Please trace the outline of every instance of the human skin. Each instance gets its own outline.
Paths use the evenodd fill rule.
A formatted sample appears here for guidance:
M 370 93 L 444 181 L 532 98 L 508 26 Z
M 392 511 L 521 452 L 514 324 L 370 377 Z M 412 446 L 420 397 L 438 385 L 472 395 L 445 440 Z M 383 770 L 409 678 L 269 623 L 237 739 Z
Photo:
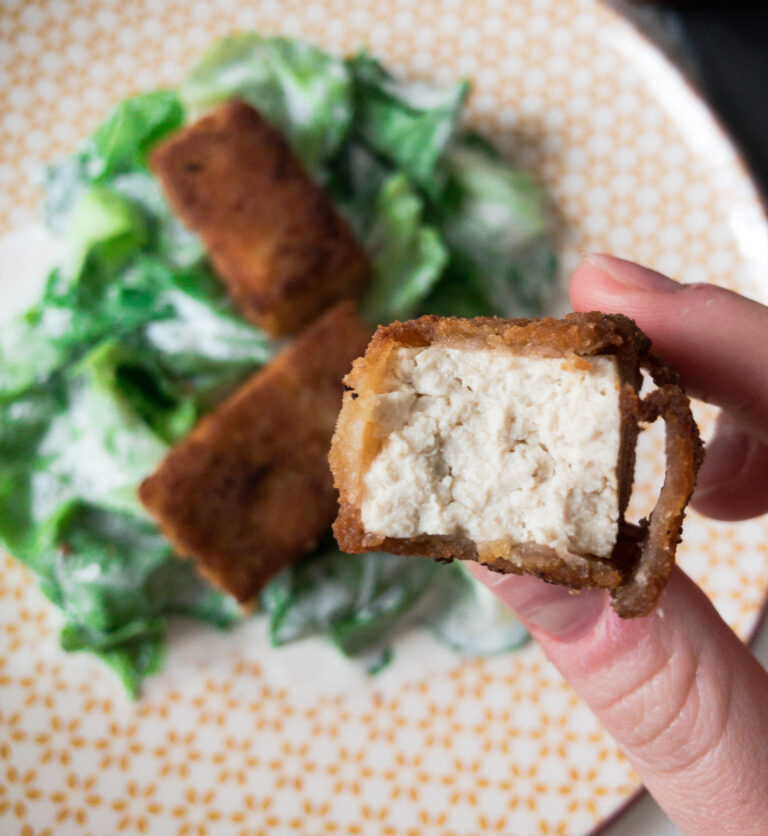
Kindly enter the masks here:
M 519 615 L 548 657 L 592 709 L 623 750 L 653 796 L 684 834 L 758 836 L 768 834 L 768 675 L 720 617 L 708 599 L 681 570 L 675 569 L 654 613 L 645 618 L 624 620 L 615 615 L 605 592 L 591 589 L 577 594 L 532 578 L 498 575 L 475 564 L 472 572 Z M 608 256 L 589 256 L 574 273 L 570 293 L 575 311 L 624 312 L 653 339 L 655 349 L 680 373 L 688 393 L 724 408 L 715 437 L 709 445 L 692 506 L 717 519 L 743 519 L 768 511 L 768 308 L 713 285 L 682 285 L 645 268 Z

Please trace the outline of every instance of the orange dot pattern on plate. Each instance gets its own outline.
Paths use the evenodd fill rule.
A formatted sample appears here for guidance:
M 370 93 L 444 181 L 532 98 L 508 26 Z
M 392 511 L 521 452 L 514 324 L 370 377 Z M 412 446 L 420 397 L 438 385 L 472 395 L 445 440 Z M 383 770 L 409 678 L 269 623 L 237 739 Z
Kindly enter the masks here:
M 129 705 L 110 675 L 88 656 L 62 654 L 56 643 L 59 617 L 36 590 L 28 572 L 9 558 L 0 559 L 0 830 L 23 834 L 161 833 L 166 834 L 584 834 L 613 813 L 639 787 L 636 776 L 603 730 L 534 646 L 504 657 L 461 662 L 431 677 L 339 693 L 319 681 L 315 700 L 273 680 L 237 637 L 200 632 L 181 675 L 166 673 L 149 682 L 144 699 Z M 560 218 L 559 238 L 564 276 L 586 250 L 609 250 L 689 280 L 710 280 L 765 298 L 765 240 L 745 242 L 739 228 L 765 229 L 755 193 L 731 148 L 679 79 L 631 29 L 597 4 L 568 0 L 377 2 L 246 0 L 24 2 L 13 0 L 0 8 L 0 233 L 38 220 L 40 193 L 35 183 L 41 165 L 71 151 L 116 101 L 134 91 L 175 84 L 204 48 L 221 34 L 251 28 L 305 37 L 341 54 L 365 45 L 399 73 L 446 82 L 469 75 L 475 83 L 467 118 L 547 183 Z M 742 637 L 752 631 L 768 587 L 768 525 L 764 519 L 733 527 L 690 516 L 681 560 Z M 637 509 L 647 512 L 661 468 L 659 441 L 651 439 L 638 467 Z

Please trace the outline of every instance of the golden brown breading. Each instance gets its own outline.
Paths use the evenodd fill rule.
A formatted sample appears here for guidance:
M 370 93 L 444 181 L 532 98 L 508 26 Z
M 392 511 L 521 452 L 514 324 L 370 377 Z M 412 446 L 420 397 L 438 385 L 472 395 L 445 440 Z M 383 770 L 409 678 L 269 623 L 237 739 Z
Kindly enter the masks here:
M 353 358 L 363 352 L 371 331 L 357 315 L 352 302 L 341 302 L 312 325 L 271 362 L 207 417 L 164 459 L 157 471 L 140 485 L 139 498 L 180 553 L 194 558 L 201 573 L 244 603 L 251 601 L 266 580 L 307 551 L 331 524 L 337 506 L 327 459 L 331 437 L 342 398 L 342 376 L 349 370 Z
M 461 319 L 430 316 L 377 329 L 364 356 L 356 360 L 345 382 L 347 389 L 331 448 L 330 461 L 341 503 L 333 531 L 342 550 L 354 553 L 377 550 L 437 558 L 478 560 L 498 572 L 535 574 L 548 581 L 578 588 L 597 586 L 611 590 L 615 610 L 624 617 L 643 616 L 653 609 L 671 572 L 686 505 L 691 495 L 703 450 L 687 399 L 674 372 L 652 352 L 650 340 L 625 316 L 590 313 L 569 315 L 559 320 L 505 320 L 494 318 Z M 410 538 L 391 538 L 365 531 L 361 517 L 365 474 L 383 444 L 372 415 L 385 380 L 389 354 L 400 347 L 419 347 L 437 344 L 448 347 L 501 348 L 518 354 L 557 357 L 577 365 L 593 355 L 613 355 L 617 358 L 620 380 L 621 441 L 618 466 L 619 484 L 619 536 L 610 560 L 592 555 L 561 555 L 545 545 L 533 543 L 498 542 L 479 545 L 466 538 L 426 535 Z M 650 522 L 635 526 L 623 521 L 633 482 L 635 448 L 639 422 L 662 416 L 667 424 L 667 477 Z M 643 400 L 639 398 L 642 368 L 648 368 L 658 388 Z
M 241 102 L 229 102 L 170 137 L 154 151 L 150 163 L 175 211 L 187 225 L 200 234 L 214 265 L 246 317 L 275 335 L 294 334 L 337 300 L 356 297 L 364 287 L 370 271 L 367 257 L 326 194 L 312 182 L 287 142 L 253 107 Z

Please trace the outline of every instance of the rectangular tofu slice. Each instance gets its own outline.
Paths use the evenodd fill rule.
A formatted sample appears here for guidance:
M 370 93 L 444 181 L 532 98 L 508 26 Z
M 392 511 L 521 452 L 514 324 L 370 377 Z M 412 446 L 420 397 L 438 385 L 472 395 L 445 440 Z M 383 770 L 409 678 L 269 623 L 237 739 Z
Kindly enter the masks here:
M 621 433 L 619 404 L 620 380 L 615 357 L 600 357 L 578 363 L 555 357 L 524 356 L 496 349 L 429 346 L 423 348 L 399 347 L 390 354 L 386 372 L 392 392 L 379 392 L 373 417 L 383 445 L 364 474 L 360 514 L 364 530 L 384 537 L 411 538 L 426 534 L 452 537 L 463 536 L 482 547 L 508 539 L 545 545 L 558 552 L 610 557 L 618 533 L 618 462 Z
M 327 459 L 330 441 L 342 399 L 342 378 L 368 341 L 370 330 L 358 317 L 351 302 L 342 302 L 329 311 L 207 417 L 165 458 L 155 473 L 140 484 L 139 498 L 181 555 L 192 557 L 203 575 L 247 605 L 271 576 L 306 552 L 331 524 L 337 506 Z
M 443 319 L 431 316 L 378 329 L 364 357 L 356 361 L 345 382 L 348 387 L 329 456 L 341 502 L 334 530 L 341 549 L 353 553 L 380 549 L 394 553 L 477 560 L 499 571 L 533 574 L 575 587 L 594 586 L 618 589 L 639 565 L 639 543 L 647 532 L 622 520 L 632 488 L 635 446 L 642 409 L 640 367 L 650 351 L 650 341 L 626 317 L 576 313 L 560 320 Z
M 368 259 L 346 223 L 323 190 L 313 183 L 283 136 L 252 107 L 242 102 L 229 102 L 165 140 L 152 154 L 151 166 L 175 212 L 202 238 L 212 262 L 245 316 L 274 335 L 294 334 L 337 300 L 356 297 L 365 286 L 369 272 Z

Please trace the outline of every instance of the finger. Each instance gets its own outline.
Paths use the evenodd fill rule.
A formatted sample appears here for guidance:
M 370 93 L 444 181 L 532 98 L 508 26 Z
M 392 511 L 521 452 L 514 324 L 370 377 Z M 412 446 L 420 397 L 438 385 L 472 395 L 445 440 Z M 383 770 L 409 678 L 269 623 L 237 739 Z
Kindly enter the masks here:
M 588 257 L 575 271 L 570 288 L 571 301 L 576 310 L 600 310 L 606 312 L 621 312 L 634 319 L 651 338 L 657 351 L 679 372 L 688 393 L 726 408 L 742 428 L 764 443 L 768 443 L 768 308 L 715 285 L 700 284 L 682 285 L 655 272 L 614 257 L 600 255 Z
M 620 746 L 652 794 L 685 834 L 764 836 L 768 814 L 768 758 L 764 757 L 768 741 L 768 675 L 722 620 L 704 594 L 676 568 L 655 612 L 646 618 L 625 620 L 615 615 L 604 592 L 592 590 L 575 594 L 565 588 L 548 585 L 534 578 L 499 575 L 475 564 L 471 571 L 518 614 L 555 666 L 582 696 Z
M 768 511 L 768 447 L 744 431 L 724 411 L 720 416 L 714 438 L 707 444 L 704 462 L 698 475 L 696 489 L 691 504 L 697 511 L 715 519 L 726 520 L 748 519 Z

